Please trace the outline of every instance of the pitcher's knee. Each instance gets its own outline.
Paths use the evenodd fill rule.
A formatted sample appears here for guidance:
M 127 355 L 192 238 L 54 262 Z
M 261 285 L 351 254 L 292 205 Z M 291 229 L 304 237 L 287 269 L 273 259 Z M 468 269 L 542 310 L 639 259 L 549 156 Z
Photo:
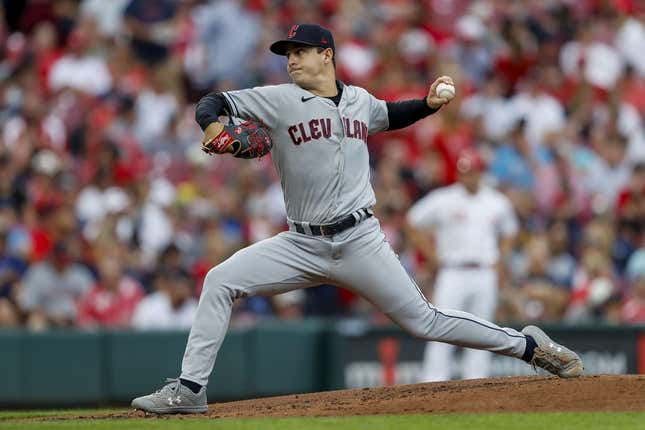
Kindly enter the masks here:
M 406 315 L 392 315 L 392 319 L 400 325 L 406 332 L 415 337 L 426 340 L 434 340 L 433 327 L 436 315 L 435 310 L 429 310 L 421 315 L 414 316 Z
M 219 266 L 217 266 L 208 271 L 204 281 L 202 291 L 202 296 L 215 296 L 230 299 L 231 302 L 240 295 L 240 292 L 234 287 L 235 283 L 231 275 L 225 270 Z
M 430 338 L 431 334 L 430 326 L 426 324 L 418 324 L 416 325 L 404 327 L 405 330 L 414 337 L 426 340 L 433 340 Z

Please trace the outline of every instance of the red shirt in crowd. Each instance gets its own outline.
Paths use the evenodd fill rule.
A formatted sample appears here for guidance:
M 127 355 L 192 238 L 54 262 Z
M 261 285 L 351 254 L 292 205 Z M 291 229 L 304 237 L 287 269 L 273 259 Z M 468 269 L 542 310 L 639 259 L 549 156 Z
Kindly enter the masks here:
M 623 304 L 621 311 L 621 320 L 628 323 L 633 323 L 633 324 L 645 322 L 645 303 L 642 299 L 634 298 L 628 298 Z
M 130 278 L 125 277 L 120 280 L 116 291 L 109 290 L 99 284 L 95 285 L 80 301 L 78 307 L 77 324 L 82 327 L 94 326 L 117 327 L 128 327 L 136 307 L 144 295 L 143 289 L 138 282 Z
M 438 131 L 433 138 L 432 146 L 436 149 L 444 161 L 446 178 L 445 179 L 447 183 L 452 183 L 456 181 L 457 175 L 456 167 L 458 155 L 462 150 L 472 147 L 474 136 L 474 132 L 469 123 L 465 123 L 457 129 L 450 130 L 444 129 Z
M 645 185 L 640 192 L 631 190 L 627 187 L 623 188 L 619 193 L 616 201 L 617 203 L 617 211 L 619 215 L 626 215 L 630 212 L 635 212 L 635 208 L 631 208 L 631 211 L 627 210 L 631 206 L 637 205 L 641 202 L 645 201 Z

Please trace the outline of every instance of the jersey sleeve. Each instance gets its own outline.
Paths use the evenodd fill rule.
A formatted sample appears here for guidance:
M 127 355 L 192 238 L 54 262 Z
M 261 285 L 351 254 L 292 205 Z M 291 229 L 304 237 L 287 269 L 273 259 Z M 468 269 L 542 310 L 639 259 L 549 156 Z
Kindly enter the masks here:
M 382 131 L 387 130 L 389 126 L 388 113 L 386 102 L 383 100 L 378 99 L 371 94 L 367 93 L 369 108 L 369 115 L 368 134 L 373 134 Z
M 505 238 L 512 237 L 516 235 L 519 229 L 518 222 L 516 215 L 513 209 L 512 205 L 508 199 L 502 196 L 500 200 L 500 209 L 501 213 L 498 219 L 497 227 L 500 235 Z
M 431 228 L 437 224 L 438 224 L 438 216 L 439 201 L 437 194 L 431 193 L 416 202 L 409 210 L 407 216 L 407 221 L 411 226 L 419 228 Z
M 264 86 L 247 89 L 223 92 L 222 93 L 228 105 L 232 115 L 239 118 L 260 120 L 270 128 L 275 128 L 278 122 L 278 116 L 280 96 L 280 89 L 276 86 Z

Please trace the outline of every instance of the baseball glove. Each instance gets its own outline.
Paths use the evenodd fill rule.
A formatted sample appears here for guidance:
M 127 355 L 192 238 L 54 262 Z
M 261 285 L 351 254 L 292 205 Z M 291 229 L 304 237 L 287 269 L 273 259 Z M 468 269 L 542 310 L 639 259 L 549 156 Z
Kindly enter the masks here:
M 247 159 L 256 158 L 261 158 L 272 150 L 272 142 L 269 130 L 262 122 L 254 120 L 248 120 L 240 124 L 234 124 L 232 117 L 229 117 L 229 122 L 218 135 L 208 141 L 202 142 L 202 150 L 210 155 L 219 154 L 230 152 L 234 157 Z

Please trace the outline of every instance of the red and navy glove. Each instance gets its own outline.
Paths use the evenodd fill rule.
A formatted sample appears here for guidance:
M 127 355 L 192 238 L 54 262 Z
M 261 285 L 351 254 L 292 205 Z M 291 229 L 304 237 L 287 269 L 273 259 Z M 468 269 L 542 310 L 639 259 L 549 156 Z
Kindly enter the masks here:
M 231 117 L 229 123 L 223 126 L 222 130 L 212 138 L 208 136 L 209 132 L 208 127 L 205 131 L 205 137 L 202 143 L 202 150 L 210 155 L 217 154 L 231 153 L 234 157 L 247 159 L 256 158 L 260 158 L 270 152 L 272 148 L 272 139 L 268 128 L 261 122 L 254 120 L 248 120 L 240 124 L 234 124 Z

